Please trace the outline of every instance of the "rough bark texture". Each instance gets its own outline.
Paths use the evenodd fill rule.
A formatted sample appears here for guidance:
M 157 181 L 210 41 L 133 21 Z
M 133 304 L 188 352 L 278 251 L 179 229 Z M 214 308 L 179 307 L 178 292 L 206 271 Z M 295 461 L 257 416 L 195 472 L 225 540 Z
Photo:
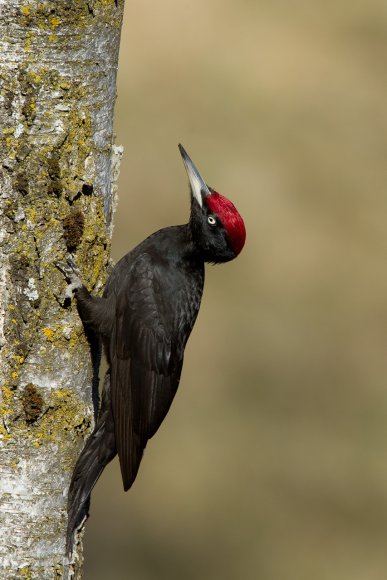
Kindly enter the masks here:
M 62 300 L 66 282 L 54 263 L 72 251 L 90 290 L 98 291 L 104 283 L 109 257 L 114 182 L 120 151 L 113 146 L 113 113 L 116 91 L 116 72 L 124 0 L 61 0 L 43 1 L 0 0 L 0 187 L 1 191 L 0 236 L 0 378 L 1 382 L 0 437 L 0 578 L 52 579 L 82 576 L 82 550 L 79 538 L 72 564 L 64 556 L 67 490 L 74 463 L 93 422 L 89 347 L 73 303 L 70 307 Z

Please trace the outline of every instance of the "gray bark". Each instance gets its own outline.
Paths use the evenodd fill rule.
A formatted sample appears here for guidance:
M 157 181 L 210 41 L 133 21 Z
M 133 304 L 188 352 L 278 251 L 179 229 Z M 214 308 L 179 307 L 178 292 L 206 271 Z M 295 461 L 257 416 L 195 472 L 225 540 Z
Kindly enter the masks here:
M 1 196 L 0 219 L 0 378 L 1 384 L 0 423 L 0 579 L 26 578 L 38 579 L 82 577 L 82 544 L 78 537 L 72 562 L 66 560 L 64 552 L 67 517 L 66 502 L 68 486 L 75 461 L 92 427 L 91 372 L 89 349 L 74 303 L 68 308 L 62 299 L 66 281 L 54 263 L 72 252 L 88 287 L 96 293 L 102 288 L 108 266 L 115 184 L 120 150 L 113 146 L 113 114 L 116 92 L 116 73 L 124 0 L 56 0 L 42 1 L 0 0 L 0 184 Z

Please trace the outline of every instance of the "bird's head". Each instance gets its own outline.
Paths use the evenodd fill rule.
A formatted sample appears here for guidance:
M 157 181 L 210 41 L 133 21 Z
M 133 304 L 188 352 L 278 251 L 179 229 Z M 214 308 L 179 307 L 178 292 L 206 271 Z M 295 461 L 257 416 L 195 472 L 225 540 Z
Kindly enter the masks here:
M 216 263 L 226 262 L 235 258 L 243 248 L 246 237 L 245 225 L 242 218 L 231 201 L 214 190 L 206 184 L 196 167 L 180 143 L 179 148 L 188 175 L 191 191 L 191 209 L 190 224 L 194 241 L 205 261 Z

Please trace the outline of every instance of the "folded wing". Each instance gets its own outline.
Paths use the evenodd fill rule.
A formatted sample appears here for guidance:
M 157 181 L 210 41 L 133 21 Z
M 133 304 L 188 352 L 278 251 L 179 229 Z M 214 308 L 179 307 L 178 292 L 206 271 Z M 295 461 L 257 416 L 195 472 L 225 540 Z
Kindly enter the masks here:
M 183 334 L 181 319 L 184 315 L 184 308 L 169 291 L 168 273 L 147 254 L 141 254 L 129 270 L 127 282 L 121 286 L 125 289 L 117 297 L 116 323 L 112 334 L 110 350 L 112 407 L 115 425 L 116 443 L 125 490 L 130 488 L 135 479 L 147 441 L 155 434 L 169 409 L 178 387 L 183 361 L 184 347 L 195 320 L 183 320 Z M 187 317 L 192 317 L 187 310 Z

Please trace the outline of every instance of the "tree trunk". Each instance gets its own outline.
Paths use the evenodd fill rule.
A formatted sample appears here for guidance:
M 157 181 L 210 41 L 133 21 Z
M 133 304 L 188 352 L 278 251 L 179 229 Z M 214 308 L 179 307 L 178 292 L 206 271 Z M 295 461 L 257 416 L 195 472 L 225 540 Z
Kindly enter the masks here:
M 69 306 L 62 296 L 67 282 L 54 264 L 69 252 L 74 255 L 84 281 L 90 290 L 97 292 L 102 288 L 108 266 L 115 184 L 121 150 L 113 146 L 113 114 L 116 91 L 116 73 L 124 0 L 55 0 L 43 1 L 0 0 L 0 186 L 1 190 L 0 235 L 0 379 L 1 383 L 0 430 L 0 578 L 52 579 L 82 576 L 82 547 L 79 537 L 70 563 L 65 559 L 66 503 L 68 486 L 75 461 L 93 425 L 92 376 L 89 347 L 74 304 Z

